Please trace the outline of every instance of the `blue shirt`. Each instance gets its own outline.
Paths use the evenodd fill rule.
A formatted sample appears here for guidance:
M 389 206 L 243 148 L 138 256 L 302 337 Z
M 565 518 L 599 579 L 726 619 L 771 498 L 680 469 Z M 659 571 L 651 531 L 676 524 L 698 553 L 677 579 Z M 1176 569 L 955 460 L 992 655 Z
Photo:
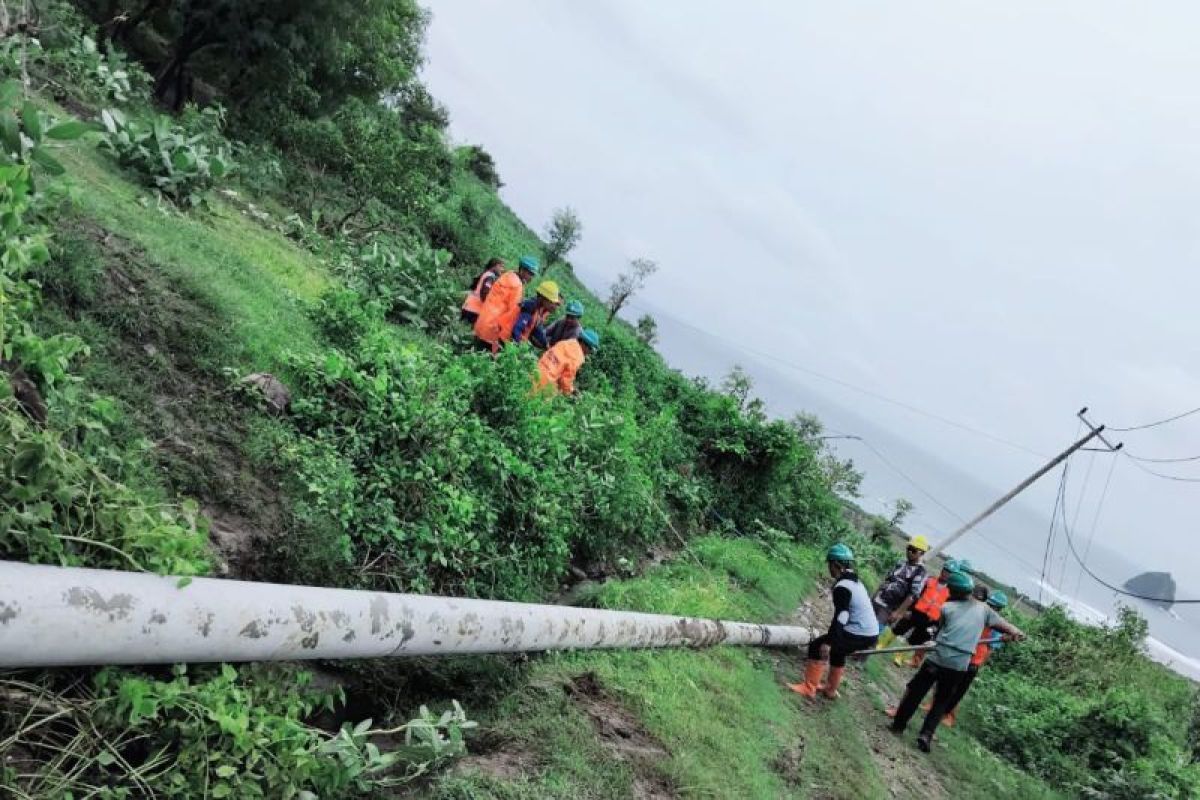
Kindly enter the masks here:
M 516 342 L 522 341 L 525 332 L 533 322 L 533 315 L 538 306 L 538 299 L 529 299 L 522 302 L 519 306 L 520 310 L 514 327 L 512 339 Z M 548 345 L 544 324 L 538 323 L 530 333 L 530 339 L 536 346 L 545 349 Z

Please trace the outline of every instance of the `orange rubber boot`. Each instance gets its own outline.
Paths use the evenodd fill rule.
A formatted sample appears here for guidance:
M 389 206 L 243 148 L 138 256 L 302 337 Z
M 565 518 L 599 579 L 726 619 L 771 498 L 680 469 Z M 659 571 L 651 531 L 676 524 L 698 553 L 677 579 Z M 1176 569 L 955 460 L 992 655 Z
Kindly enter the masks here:
M 821 687 L 821 691 L 824 696 L 831 699 L 836 699 L 840 696 L 838 690 L 844 675 L 845 667 L 831 667 L 829 671 L 825 685 Z
M 825 661 L 809 660 L 805 666 L 805 680 L 801 683 L 789 684 L 788 688 L 795 692 L 810 698 L 814 698 L 822 682 L 827 664 Z

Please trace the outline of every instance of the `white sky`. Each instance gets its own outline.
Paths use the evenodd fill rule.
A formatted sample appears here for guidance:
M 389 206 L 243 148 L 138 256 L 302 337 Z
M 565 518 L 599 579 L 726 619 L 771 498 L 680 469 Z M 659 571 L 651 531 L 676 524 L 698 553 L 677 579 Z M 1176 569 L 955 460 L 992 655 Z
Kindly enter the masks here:
M 1200 46 L 1200 6 L 1194 3 L 1062 2 L 783 2 L 440 0 L 434 3 L 425 79 L 451 112 L 455 137 L 485 146 L 497 159 L 507 201 L 537 230 L 557 205 L 572 204 L 584 222 L 584 240 L 571 259 L 586 282 L 601 291 L 632 256 L 648 256 L 662 265 L 640 301 L 716 336 L 855 383 L 1051 454 L 1077 430 L 1073 412 L 1088 404 L 1099 421 L 1128 426 L 1200 406 L 1196 301 L 1200 293 Z M 1121 462 L 1104 512 L 1100 541 L 1200 582 L 1200 562 L 1191 543 L 1200 484 L 1160 482 Z M 1038 465 L 1035 458 L 795 373 L 792 377 L 1001 491 Z M 1125 437 L 1131 451 L 1150 456 L 1200 455 L 1200 414 L 1181 423 Z M 1162 471 L 1200 477 L 1200 463 L 1161 466 Z M 1053 481 L 1029 497 L 1048 513 Z

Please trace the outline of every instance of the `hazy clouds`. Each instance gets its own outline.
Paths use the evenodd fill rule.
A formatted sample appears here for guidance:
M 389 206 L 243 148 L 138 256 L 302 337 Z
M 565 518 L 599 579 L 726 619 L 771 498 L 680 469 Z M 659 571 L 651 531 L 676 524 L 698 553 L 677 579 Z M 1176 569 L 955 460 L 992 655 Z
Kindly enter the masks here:
M 483 145 L 496 156 L 509 203 L 536 228 L 562 203 L 577 207 L 586 228 L 573 262 L 593 287 L 604 287 L 629 257 L 646 255 L 663 265 L 643 295 L 644 302 L 722 337 L 882 392 L 1050 453 L 1075 434 L 1074 410 L 1089 403 L 1100 420 L 1125 426 L 1200 405 L 1196 300 L 1200 286 L 1200 80 L 1200 5 L 1065 2 L 845 3 L 590 2 L 443 0 L 434 4 L 426 76 L 433 92 L 450 107 L 456 137 Z M 1196 579 L 1200 566 L 1187 547 L 1200 486 L 1151 480 L 1126 461 L 1119 467 L 1102 524 L 1102 540 L 1160 562 L 1185 552 Z M 813 387 L 1001 490 L 1037 464 L 1035 459 L 852 393 L 813 381 Z M 1154 456 L 1200 454 L 1199 416 L 1185 423 L 1126 438 L 1132 451 Z M 1053 485 L 1029 498 L 1048 512 Z M 1173 473 L 1200 476 L 1200 462 L 1171 467 Z

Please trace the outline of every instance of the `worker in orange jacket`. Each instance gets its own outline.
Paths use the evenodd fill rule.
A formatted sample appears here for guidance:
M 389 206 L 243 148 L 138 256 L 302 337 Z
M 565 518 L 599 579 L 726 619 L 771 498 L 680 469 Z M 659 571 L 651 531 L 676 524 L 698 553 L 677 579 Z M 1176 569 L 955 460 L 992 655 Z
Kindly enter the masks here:
M 501 345 L 510 339 L 518 316 L 525 286 L 539 273 L 538 261 L 530 256 L 521 256 L 517 270 L 505 272 L 494 282 L 483 303 L 474 326 L 475 334 L 480 343 L 496 353 Z
M 575 392 L 574 380 L 588 355 L 598 348 L 600 339 L 598 333 L 592 329 L 588 328 L 583 330 L 577 339 L 564 340 L 552 346 L 541 357 L 538 362 L 539 375 L 534 390 L 539 392 L 550 386 L 564 395 L 571 395 Z
M 940 621 L 942 605 L 946 602 L 949 596 L 949 590 L 946 584 L 951 574 L 959 570 L 959 562 L 950 560 L 944 563 L 939 576 L 927 578 L 924 585 L 916 598 L 909 596 L 892 615 L 896 620 L 892 625 L 892 631 L 896 638 L 905 638 L 909 645 L 920 645 L 929 641 Z M 911 658 L 909 666 L 919 667 L 925 655 L 924 651 L 917 651 Z M 893 662 L 902 667 L 905 662 L 905 654 L 897 654 Z
M 484 270 L 472 283 L 461 307 L 461 318 L 468 323 L 474 324 L 477 320 L 484 301 L 490 292 L 491 287 L 501 275 L 505 265 L 503 260 L 499 258 L 491 258 L 487 263 Z

